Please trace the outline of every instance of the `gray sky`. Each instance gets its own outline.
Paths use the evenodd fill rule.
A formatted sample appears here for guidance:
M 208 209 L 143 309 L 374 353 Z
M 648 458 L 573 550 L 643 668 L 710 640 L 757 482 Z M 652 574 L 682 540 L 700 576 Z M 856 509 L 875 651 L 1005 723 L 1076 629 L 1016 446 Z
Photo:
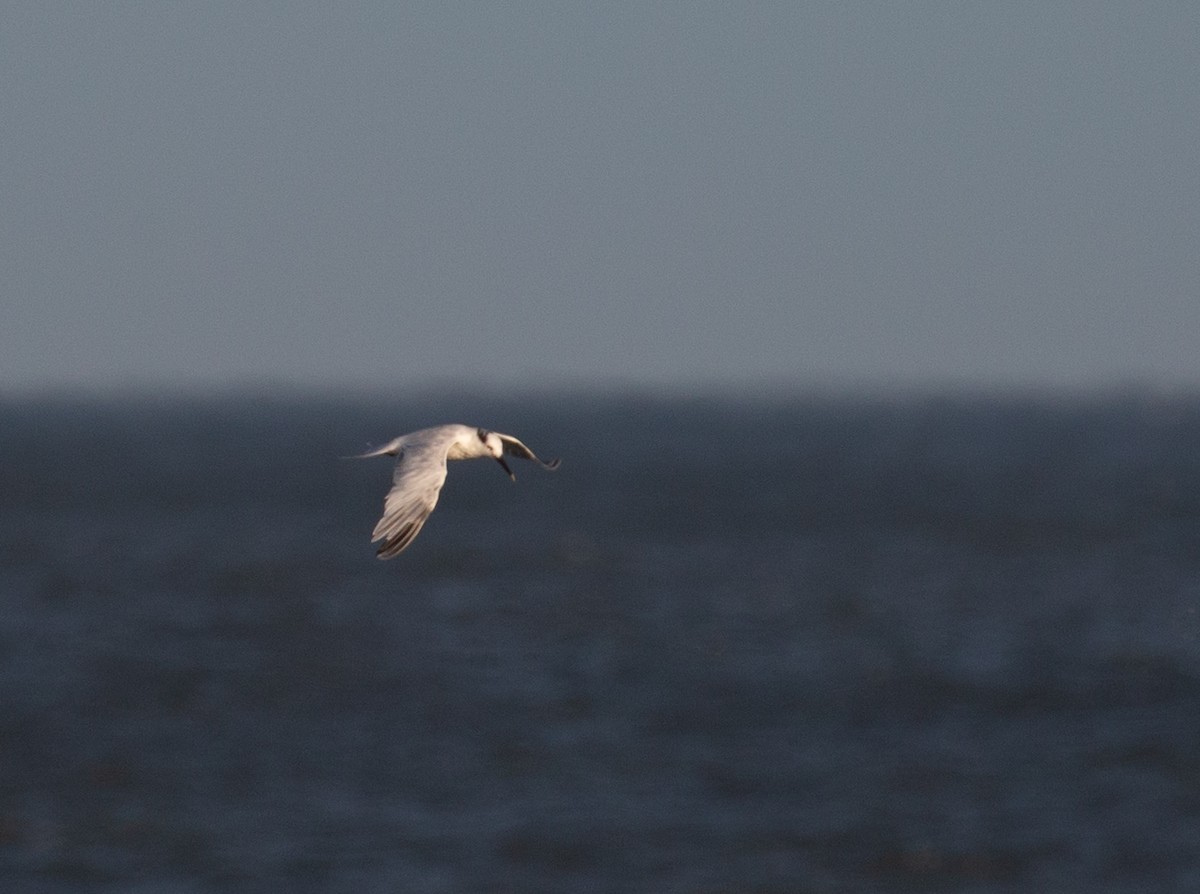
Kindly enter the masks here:
M 405 4 L 401 3 L 8 3 L 0 15 L 1 392 L 53 387 L 182 386 L 276 383 L 371 387 L 490 380 L 499 385 L 605 383 L 692 388 L 769 382 L 801 389 L 841 384 L 1086 386 L 1112 384 L 1200 385 L 1200 3 L 1079 2 Z

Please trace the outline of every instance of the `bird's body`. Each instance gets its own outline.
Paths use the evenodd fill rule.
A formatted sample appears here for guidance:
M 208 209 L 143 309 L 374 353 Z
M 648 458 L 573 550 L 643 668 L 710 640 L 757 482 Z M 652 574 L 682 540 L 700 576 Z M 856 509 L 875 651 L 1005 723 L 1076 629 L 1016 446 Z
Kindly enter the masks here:
M 356 458 L 366 458 L 384 455 L 397 456 L 392 488 L 386 496 L 384 512 L 373 532 L 372 542 L 384 540 L 377 553 L 380 560 L 395 557 L 412 542 L 434 508 L 447 474 L 447 461 L 490 457 L 498 461 L 511 479 L 515 477 L 504 458 L 504 453 L 532 461 L 551 471 L 559 466 L 559 460 L 544 462 L 515 437 L 465 425 L 451 424 L 419 430 L 399 437 Z

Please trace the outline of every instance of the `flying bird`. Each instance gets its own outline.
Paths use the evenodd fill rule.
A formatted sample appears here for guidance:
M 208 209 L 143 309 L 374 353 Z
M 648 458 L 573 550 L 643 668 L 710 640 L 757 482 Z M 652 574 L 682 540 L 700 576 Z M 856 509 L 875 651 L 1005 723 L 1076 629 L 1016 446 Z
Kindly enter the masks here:
M 447 474 L 447 461 L 491 457 L 499 463 L 513 481 L 515 476 L 504 458 L 506 454 L 535 462 L 548 470 L 557 469 L 560 460 L 542 461 L 521 441 L 512 436 L 459 424 L 447 424 L 405 434 L 378 448 L 352 458 L 367 458 L 384 455 L 397 456 L 393 477 L 393 485 L 386 497 L 383 514 L 374 529 L 371 543 L 383 541 L 376 554 L 381 559 L 392 559 L 410 545 L 435 507 Z

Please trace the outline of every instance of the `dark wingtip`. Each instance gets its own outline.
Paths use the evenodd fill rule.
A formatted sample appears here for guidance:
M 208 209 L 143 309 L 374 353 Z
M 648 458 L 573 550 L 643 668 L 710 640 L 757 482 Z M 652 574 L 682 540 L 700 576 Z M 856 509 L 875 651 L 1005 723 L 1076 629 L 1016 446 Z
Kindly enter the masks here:
M 558 469 L 561 464 L 561 460 L 556 458 L 542 463 L 543 467 L 547 470 L 552 471 Z
M 376 553 L 378 559 L 385 560 L 393 558 L 403 551 L 408 547 L 419 532 L 424 521 L 417 523 L 410 523 L 402 527 L 391 537 L 380 546 Z

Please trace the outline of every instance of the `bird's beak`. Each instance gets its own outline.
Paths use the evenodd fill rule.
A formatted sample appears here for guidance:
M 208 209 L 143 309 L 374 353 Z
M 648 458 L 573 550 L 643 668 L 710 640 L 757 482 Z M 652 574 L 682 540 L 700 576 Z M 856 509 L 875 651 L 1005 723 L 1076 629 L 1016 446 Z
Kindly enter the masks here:
M 497 461 L 503 468 L 510 478 L 511 480 L 515 481 L 515 475 L 510 468 L 503 457 L 496 457 Z

